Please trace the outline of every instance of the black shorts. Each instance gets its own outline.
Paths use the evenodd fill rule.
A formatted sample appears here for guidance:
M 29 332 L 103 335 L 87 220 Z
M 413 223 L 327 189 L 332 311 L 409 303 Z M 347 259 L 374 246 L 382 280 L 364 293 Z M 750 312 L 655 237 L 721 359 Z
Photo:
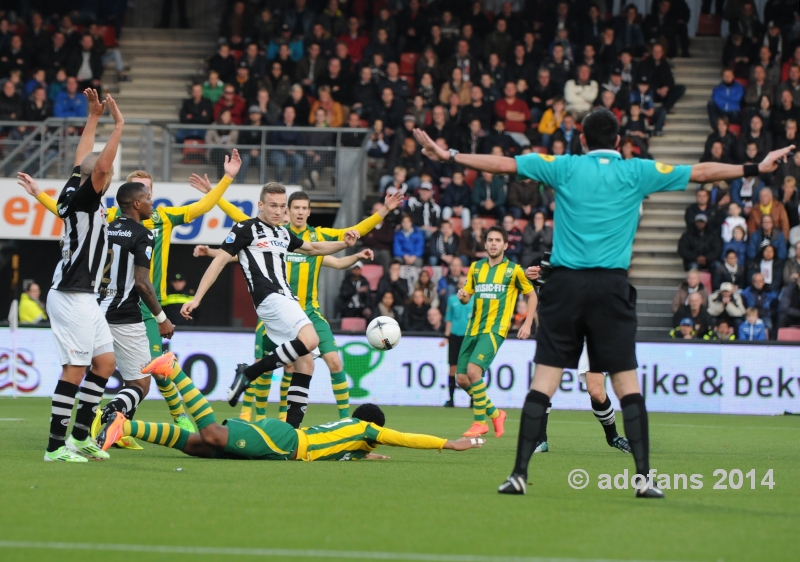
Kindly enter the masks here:
M 619 269 L 612 270 L 606 269 L 572 270 L 565 268 L 555 268 L 540 291 L 539 320 L 535 363 L 550 366 L 577 369 L 585 338 L 592 372 L 606 372 L 613 373 L 637 369 L 635 342 L 637 328 L 636 301 L 636 290 L 628 281 L 626 271 Z
M 461 347 L 464 340 L 464 336 L 460 336 L 452 334 L 448 337 L 448 356 L 449 366 L 457 366 L 458 362 L 458 359 Z

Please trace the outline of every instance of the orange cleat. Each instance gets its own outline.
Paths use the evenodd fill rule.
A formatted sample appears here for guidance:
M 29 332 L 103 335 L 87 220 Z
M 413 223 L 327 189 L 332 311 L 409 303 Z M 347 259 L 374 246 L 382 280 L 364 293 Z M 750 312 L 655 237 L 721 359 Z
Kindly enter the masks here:
M 493 428 L 494 428 L 495 437 L 500 438 L 504 433 L 504 423 L 507 416 L 506 412 L 502 410 L 498 410 L 499 414 L 497 417 L 492 419 Z
M 107 451 L 115 443 L 123 437 L 123 426 L 126 418 L 121 412 L 115 412 L 114 417 L 111 421 L 107 422 L 99 434 L 96 440 L 101 447 L 103 451 Z
M 486 434 L 489 430 L 488 425 L 484 422 L 474 422 L 470 428 L 462 435 L 465 437 L 477 437 Z
M 169 378 L 172 373 L 173 366 L 176 358 L 173 352 L 167 352 L 162 355 L 154 359 L 140 371 L 144 374 L 150 374 L 163 376 Z

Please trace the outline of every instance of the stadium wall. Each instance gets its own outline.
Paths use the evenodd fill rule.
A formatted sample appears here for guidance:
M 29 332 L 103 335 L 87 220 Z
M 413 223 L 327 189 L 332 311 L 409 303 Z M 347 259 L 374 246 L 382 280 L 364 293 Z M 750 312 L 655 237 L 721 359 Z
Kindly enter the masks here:
M 638 343 L 639 377 L 650 411 L 666 412 L 777 415 L 785 411 L 800 412 L 800 347 L 779 345 L 660 343 Z M 373 402 L 384 405 L 441 406 L 447 397 L 447 347 L 439 347 L 442 338 L 404 337 L 397 349 L 382 353 L 368 346 L 364 336 L 338 335 L 337 339 L 351 383 L 351 398 L 354 403 Z M 212 400 L 223 400 L 237 363 L 252 361 L 254 336 L 251 332 L 180 331 L 169 344 L 197 386 Z M 51 396 L 61 369 L 49 329 L 24 328 L 19 330 L 16 358 L 18 388 L 20 396 Z M 502 347 L 486 380 L 491 398 L 498 407 L 518 407 L 523 403 L 533 371 L 534 342 L 509 340 Z M 574 370 L 566 370 L 559 390 L 553 400 L 554 409 L 590 410 L 589 396 Z M 11 335 L 8 328 L 0 328 L 0 396 L 11 396 L 10 362 L 13 356 Z M 311 391 L 312 402 L 334 403 L 328 370 L 324 362 L 317 361 Z M 467 394 L 458 390 L 456 397 L 457 406 L 468 406 Z M 106 389 L 112 394 L 119 386 L 120 380 L 117 374 Z M 279 384 L 273 384 L 270 403 L 277 402 Z M 161 398 L 154 385 L 148 398 Z

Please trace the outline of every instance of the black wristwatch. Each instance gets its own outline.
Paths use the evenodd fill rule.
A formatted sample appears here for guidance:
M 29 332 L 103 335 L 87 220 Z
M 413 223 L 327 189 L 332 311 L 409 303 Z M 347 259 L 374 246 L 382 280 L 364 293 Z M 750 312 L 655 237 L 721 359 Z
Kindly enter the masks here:
M 459 151 L 454 149 L 450 149 L 449 151 L 450 155 L 449 161 L 451 164 L 455 164 L 455 156 L 460 153 L 459 152 Z

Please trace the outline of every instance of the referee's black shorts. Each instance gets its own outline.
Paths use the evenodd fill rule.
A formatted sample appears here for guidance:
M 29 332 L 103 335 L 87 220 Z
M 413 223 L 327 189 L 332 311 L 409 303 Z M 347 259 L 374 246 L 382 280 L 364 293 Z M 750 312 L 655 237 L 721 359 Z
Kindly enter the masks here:
M 449 366 L 458 366 L 458 361 L 459 353 L 464 340 L 464 336 L 459 336 L 452 333 L 448 338 L 448 354 Z
M 540 291 L 539 319 L 535 363 L 549 366 L 577 369 L 585 337 L 591 371 L 613 373 L 636 369 L 638 365 L 636 359 L 635 340 L 637 329 L 636 300 L 636 290 L 628 281 L 626 271 L 619 269 L 598 269 L 576 270 L 555 267 Z

